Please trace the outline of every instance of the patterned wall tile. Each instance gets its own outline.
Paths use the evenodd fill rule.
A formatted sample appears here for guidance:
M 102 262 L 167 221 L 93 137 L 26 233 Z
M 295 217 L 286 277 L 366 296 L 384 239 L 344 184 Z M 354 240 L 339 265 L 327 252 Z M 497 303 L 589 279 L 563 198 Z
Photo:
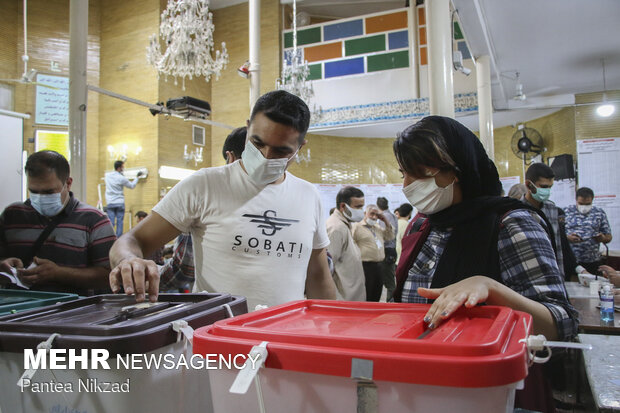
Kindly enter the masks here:
M 387 14 L 365 18 L 366 28 L 366 34 L 382 32 L 399 29 L 405 29 L 408 27 L 407 14 L 407 10 L 395 13 Z
M 297 31 L 297 42 L 298 46 L 315 43 L 321 42 L 321 31 L 320 27 L 315 27 L 307 29 Z M 287 48 L 293 47 L 293 35 L 292 31 L 284 33 L 284 47 Z
M 335 24 L 330 24 L 323 26 L 323 40 L 326 41 L 355 36 L 359 36 L 364 34 L 363 27 L 363 20 L 359 19 Z
M 390 50 L 401 48 L 407 48 L 409 45 L 408 35 L 408 31 L 404 31 L 394 32 L 388 34 L 388 42 Z
M 403 51 L 374 55 L 367 57 L 367 71 L 370 72 L 408 67 L 409 65 L 409 53 L 407 49 Z
M 358 57 L 360 58 L 349 59 L 332 62 L 325 62 L 325 78 L 328 78 L 342 76 L 355 74 L 364 73 L 364 57 Z
M 332 59 L 338 58 L 342 57 L 342 42 L 337 42 L 333 43 L 322 44 L 317 46 L 305 47 L 304 50 L 304 55 L 305 59 L 309 62 L 313 62 Z
M 372 36 L 360 38 L 359 39 L 347 40 L 345 42 L 345 56 L 350 56 L 354 55 L 363 54 L 386 50 L 385 33 L 380 35 Z

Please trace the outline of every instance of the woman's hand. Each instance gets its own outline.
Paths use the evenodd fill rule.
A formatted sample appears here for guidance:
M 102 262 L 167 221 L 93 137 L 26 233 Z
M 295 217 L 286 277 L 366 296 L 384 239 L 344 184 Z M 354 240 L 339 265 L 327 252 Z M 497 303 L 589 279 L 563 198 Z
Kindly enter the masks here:
M 444 319 L 448 318 L 459 308 L 463 305 L 468 308 L 473 307 L 480 303 L 487 301 L 494 285 L 495 281 L 485 276 L 473 276 L 451 285 L 447 287 L 435 289 L 418 287 L 418 294 L 424 298 L 435 299 L 424 319 L 430 329 L 436 328 Z

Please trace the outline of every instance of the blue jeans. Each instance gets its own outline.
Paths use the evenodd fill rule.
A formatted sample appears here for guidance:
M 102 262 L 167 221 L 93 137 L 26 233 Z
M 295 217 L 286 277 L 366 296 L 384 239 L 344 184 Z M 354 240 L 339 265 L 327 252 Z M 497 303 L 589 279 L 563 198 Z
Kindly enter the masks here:
M 106 211 L 108 216 L 113 227 L 115 227 L 115 219 L 116 221 L 116 236 L 119 237 L 123 234 L 123 225 L 125 209 L 125 204 L 107 204 Z

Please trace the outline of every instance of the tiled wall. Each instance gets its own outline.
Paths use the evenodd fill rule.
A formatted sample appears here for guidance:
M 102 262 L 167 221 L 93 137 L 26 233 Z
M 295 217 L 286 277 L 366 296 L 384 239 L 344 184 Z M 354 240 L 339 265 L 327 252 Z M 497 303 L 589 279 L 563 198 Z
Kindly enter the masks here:
M 302 155 L 306 153 L 306 149 L 310 149 L 311 158 L 309 162 L 294 163 L 290 166 L 290 170 L 294 175 L 313 183 L 343 184 L 347 183 L 356 184 L 379 184 L 402 183 L 402 176 L 398 170 L 397 164 L 392 150 L 393 138 L 348 138 L 328 136 L 316 134 L 307 134 L 308 143 L 301 151 Z
M 249 98 L 249 81 L 237 75 L 237 68 L 249 58 L 248 33 L 248 2 L 214 11 L 214 23 L 216 28 L 214 32 L 214 44 L 218 45 L 225 40 L 229 56 L 229 64 L 222 74 L 219 80 L 212 79 L 210 83 L 212 89 L 211 96 L 211 102 L 213 110 L 212 120 L 236 127 L 244 126 L 250 115 Z M 260 13 L 261 17 L 261 38 L 260 53 L 261 75 L 261 94 L 274 89 L 276 79 L 279 75 L 280 65 L 280 6 L 278 0 L 262 0 Z M 210 165 L 215 166 L 225 164 L 221 151 L 224 141 L 230 131 L 216 126 L 211 128 L 212 146 Z
M 550 115 L 527 122 L 526 126 L 538 130 L 543 137 L 547 150 L 543 155 L 543 161 L 547 163 L 547 158 L 563 154 L 572 154 L 576 162 L 576 140 L 591 138 L 620 137 L 620 116 L 618 112 L 608 118 L 602 118 L 596 114 L 595 110 L 602 98 L 602 93 L 598 93 L 581 94 L 575 96 L 576 103 L 581 106 L 565 108 Z M 510 147 L 511 138 L 517 128 L 509 126 L 501 128 L 494 129 L 495 155 L 495 162 L 501 177 L 514 176 L 522 176 L 522 161 L 514 155 Z M 620 100 L 620 91 L 607 91 L 607 97 L 611 100 Z
M 418 6 L 416 9 L 416 14 L 418 29 L 418 45 L 419 63 L 422 67 L 428 65 L 428 48 L 426 26 L 427 28 L 426 21 L 425 10 L 424 6 Z M 467 47 L 466 42 L 459 24 L 456 20 L 453 23 L 453 37 L 455 45 L 456 45 L 455 50 L 461 51 L 463 59 L 471 59 L 472 57 L 470 52 Z
M 69 3 L 63 0 L 29 0 L 28 5 L 28 54 L 30 58 L 28 65 L 28 69 L 36 69 L 39 73 L 69 77 Z M 20 57 L 24 54 L 23 31 L 23 12 L 21 2 L 11 1 L 3 1 L 0 10 L 0 78 L 17 78 L 23 74 L 23 63 Z M 88 96 L 87 137 L 87 194 L 84 200 L 92 204 L 96 203 L 97 194 L 99 150 L 98 152 L 99 96 L 90 92 Z M 99 73 L 100 35 L 101 29 L 99 0 L 89 2 L 87 83 L 99 85 Z M 35 114 L 35 85 L 14 84 L 14 111 L 22 113 Z M 23 148 L 30 153 L 34 152 L 34 138 L 38 129 L 67 131 L 66 127 L 61 128 L 35 124 L 34 116 L 24 120 Z M 49 65 L 52 60 L 58 62 L 60 72 L 52 72 Z
M 395 12 L 375 14 L 353 19 L 340 20 L 298 29 L 297 34 L 297 43 L 299 48 L 303 50 L 304 60 L 308 61 L 310 70 L 310 80 L 316 80 L 409 67 L 409 61 L 408 9 L 403 9 Z M 289 54 L 293 47 L 293 31 L 284 31 L 283 35 L 284 51 L 284 58 L 290 60 Z
M 416 14 L 418 29 L 418 61 L 420 66 L 424 66 L 428 65 L 428 48 L 426 26 L 426 21 L 425 10 L 424 6 L 418 6 L 416 9 Z

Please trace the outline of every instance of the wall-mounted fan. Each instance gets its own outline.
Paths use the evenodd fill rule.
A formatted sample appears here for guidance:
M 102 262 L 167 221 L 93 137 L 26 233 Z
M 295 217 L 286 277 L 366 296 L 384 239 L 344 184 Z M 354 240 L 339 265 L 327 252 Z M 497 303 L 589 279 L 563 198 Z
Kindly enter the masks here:
M 35 79 L 37 73 L 36 69 L 28 70 L 28 60 L 29 62 L 27 39 L 27 0 L 23 0 L 23 13 L 24 19 L 23 23 L 24 31 L 24 55 L 22 56 L 22 60 L 24 64 L 24 69 L 23 73 L 21 77 L 17 79 L 0 79 L 0 81 L 4 82 L 24 84 L 30 84 L 34 85 L 41 86 L 53 89 L 59 89 L 56 87 L 52 86 L 42 83 L 36 82 Z
M 545 151 L 542 135 L 535 129 L 527 127 L 524 125 L 519 125 L 517 130 L 513 135 L 511 139 L 511 148 L 514 154 L 523 161 L 523 167 L 524 181 L 525 179 L 525 165 L 531 163 L 532 159 Z

